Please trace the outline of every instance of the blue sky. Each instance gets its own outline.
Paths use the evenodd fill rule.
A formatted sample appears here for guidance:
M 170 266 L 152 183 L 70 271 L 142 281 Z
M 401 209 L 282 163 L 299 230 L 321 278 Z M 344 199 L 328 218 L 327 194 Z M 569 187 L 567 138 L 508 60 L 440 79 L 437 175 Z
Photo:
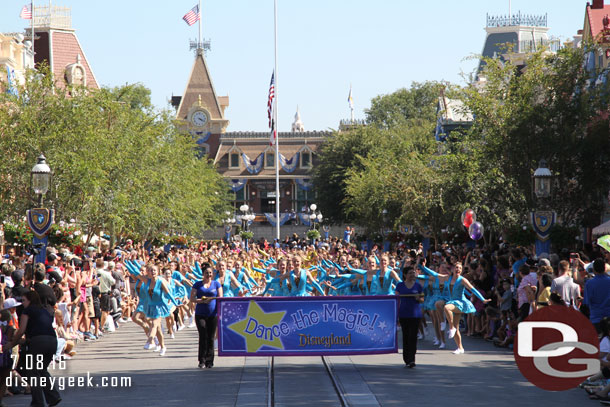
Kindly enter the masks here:
M 364 118 L 364 111 L 376 95 L 390 93 L 415 81 L 444 80 L 463 84 L 461 72 L 471 72 L 477 63 L 463 58 L 482 52 L 486 14 L 508 14 L 508 0 L 429 0 L 425 1 L 399 0 L 278 0 L 279 39 L 278 72 L 279 130 L 288 131 L 298 104 L 306 130 L 324 130 L 337 127 L 339 120 L 349 117 L 348 92 L 352 84 L 357 118 Z M 198 0 L 122 0 L 89 1 L 63 0 L 52 4 L 72 7 L 72 22 L 99 83 L 108 87 L 139 81 L 152 90 L 153 104 L 164 109 L 171 95 L 182 95 L 194 58 L 188 47 L 189 39 L 197 39 L 197 25 L 189 27 L 181 18 Z M 273 0 L 203 0 L 203 37 L 212 41 L 207 60 L 217 94 L 230 96 L 230 105 L 225 114 L 230 121 L 229 131 L 267 131 L 266 101 L 270 77 L 273 69 Z M 586 0 L 512 0 L 512 10 L 530 14 L 548 14 L 549 34 L 565 40 L 572 37 L 583 25 Z M 26 0 L 0 0 L 0 32 L 22 31 L 29 21 L 19 19 L 19 13 Z M 37 0 L 37 6 L 49 1 Z

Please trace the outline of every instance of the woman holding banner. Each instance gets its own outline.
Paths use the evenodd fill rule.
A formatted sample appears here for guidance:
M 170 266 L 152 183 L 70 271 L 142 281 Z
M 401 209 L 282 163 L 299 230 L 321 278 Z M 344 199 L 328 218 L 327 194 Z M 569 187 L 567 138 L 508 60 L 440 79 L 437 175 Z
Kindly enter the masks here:
M 396 287 L 395 293 L 400 296 L 399 319 L 402 332 L 403 358 L 406 367 L 413 368 L 416 366 L 415 361 L 415 356 L 417 348 L 417 336 L 418 330 L 422 316 L 421 304 L 424 300 L 422 287 L 416 280 L 417 275 L 413 267 L 409 266 L 404 268 L 403 273 L 403 280 Z
M 208 264 L 204 267 L 202 280 L 193 284 L 190 296 L 190 301 L 196 305 L 195 312 L 195 320 L 199 335 L 199 343 L 198 354 L 199 368 L 212 368 L 214 360 L 214 338 L 217 326 L 217 303 L 216 298 L 223 297 L 223 288 L 220 282 L 213 279 L 213 270 Z

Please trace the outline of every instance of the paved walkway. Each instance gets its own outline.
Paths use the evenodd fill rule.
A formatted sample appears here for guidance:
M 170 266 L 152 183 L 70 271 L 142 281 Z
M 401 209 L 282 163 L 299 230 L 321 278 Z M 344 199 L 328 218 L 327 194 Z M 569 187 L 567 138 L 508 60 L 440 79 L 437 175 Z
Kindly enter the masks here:
M 130 322 L 116 332 L 98 341 L 79 344 L 77 357 L 67 362 L 66 370 L 54 370 L 53 376 L 76 377 L 89 375 L 95 387 L 79 388 L 67 388 L 61 392 L 63 401 L 60 406 L 183 406 L 199 405 L 216 406 L 267 406 L 269 358 L 217 357 L 214 369 L 198 369 L 196 355 L 197 333 L 195 329 L 186 329 L 177 333 L 175 340 L 167 339 L 168 349 L 166 356 L 160 357 L 158 353 L 143 350 L 144 338 L 141 328 Z M 498 349 L 480 339 L 465 338 L 466 355 L 453 355 L 450 350 L 437 350 L 428 340 L 420 341 L 416 369 L 405 369 L 400 354 L 367 356 L 333 357 L 327 358 L 340 387 L 346 392 L 349 403 L 356 406 L 432 406 L 437 407 L 460 406 L 598 406 L 597 402 L 588 401 L 583 391 L 575 390 L 558 393 L 543 391 L 528 383 L 517 369 L 511 352 Z M 274 359 L 275 385 L 275 404 L 285 406 L 340 405 L 333 386 L 320 357 L 287 357 Z M 104 377 L 130 378 L 132 387 L 106 388 L 101 386 Z M 4 403 L 8 406 L 29 406 L 30 396 L 5 397 Z

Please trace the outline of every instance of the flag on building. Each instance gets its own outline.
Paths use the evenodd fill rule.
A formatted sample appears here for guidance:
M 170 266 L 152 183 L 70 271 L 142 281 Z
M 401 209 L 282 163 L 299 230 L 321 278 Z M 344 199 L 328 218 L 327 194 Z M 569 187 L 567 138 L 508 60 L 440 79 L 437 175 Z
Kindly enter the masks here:
M 352 89 L 350 85 L 350 89 L 348 97 L 348 102 L 351 110 L 352 109 L 353 111 L 354 107 L 354 103 L 352 95 Z
M 270 144 L 273 145 L 275 144 L 277 134 L 276 133 L 276 128 L 274 115 L 275 111 L 275 88 L 274 71 L 272 74 L 269 90 L 268 103 L 267 107 L 268 113 L 269 126 L 271 131 L 270 136 Z
M 20 18 L 25 19 L 32 19 L 32 11 L 30 7 L 30 5 L 24 5 L 22 9 L 21 8 Z
M 196 5 L 183 16 L 183 20 L 190 26 L 191 26 L 200 20 L 200 14 L 199 5 Z

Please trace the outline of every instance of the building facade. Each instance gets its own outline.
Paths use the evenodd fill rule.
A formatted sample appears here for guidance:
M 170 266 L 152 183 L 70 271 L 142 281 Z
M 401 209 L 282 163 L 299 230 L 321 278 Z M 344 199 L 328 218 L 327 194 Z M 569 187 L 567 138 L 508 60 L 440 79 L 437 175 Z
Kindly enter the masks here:
M 71 9 L 66 7 L 52 6 L 34 6 L 31 26 L 25 29 L 25 33 L 18 33 L 0 34 L 0 67 L 4 67 L 6 73 L 1 75 L 0 82 L 3 91 L 7 91 L 14 84 L 24 84 L 26 70 L 46 64 L 54 76 L 57 84 L 62 87 L 67 84 L 76 85 L 83 85 L 93 89 L 98 89 L 99 85 L 71 23 Z M 32 42 L 32 30 L 34 34 Z
M 276 167 L 275 146 L 270 145 L 270 132 L 228 132 L 229 121 L 224 114 L 229 104 L 229 97 L 217 96 L 206 61 L 203 49 L 198 49 L 186 88 L 182 96 L 172 97 L 172 103 L 176 110 L 176 118 L 181 128 L 195 139 L 201 157 L 212 161 L 221 175 L 225 178 L 232 194 L 232 203 L 237 213 L 240 205 L 247 204 L 257 216 L 255 221 L 275 223 L 276 187 Z M 278 132 L 279 150 L 280 223 L 297 222 L 308 223 L 303 213 L 310 204 L 315 202 L 311 178 L 313 169 L 317 162 L 317 155 L 319 147 L 330 134 L 329 132 L 306 131 L 297 108 L 291 132 Z

